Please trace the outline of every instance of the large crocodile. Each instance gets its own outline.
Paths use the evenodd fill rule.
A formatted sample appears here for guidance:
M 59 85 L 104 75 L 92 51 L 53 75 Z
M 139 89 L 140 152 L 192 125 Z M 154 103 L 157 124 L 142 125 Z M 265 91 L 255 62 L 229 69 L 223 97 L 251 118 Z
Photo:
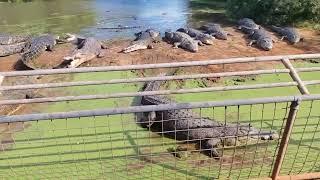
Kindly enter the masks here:
M 260 27 L 259 25 L 254 22 L 254 20 L 247 18 L 243 18 L 239 20 L 238 21 L 238 29 L 240 30 L 243 28 L 241 27 L 246 27 L 252 29 L 259 29 Z
M 188 34 L 188 35 L 196 40 L 198 40 L 202 42 L 202 43 L 207 45 L 211 45 L 215 42 L 213 42 L 215 38 L 212 36 L 208 34 L 206 34 L 198 30 L 191 28 L 180 28 L 176 31 L 181 32 Z
M 31 38 L 31 36 L 29 35 L 14 35 L 4 34 L 0 34 L 0 45 L 9 45 L 18 43 L 25 42 Z
M 262 28 L 258 29 L 251 29 L 246 27 L 242 27 L 243 29 L 247 29 L 245 31 L 249 32 L 249 36 L 248 36 L 251 40 L 249 44 L 247 45 L 252 46 L 252 44 L 255 44 L 260 48 L 264 50 L 269 51 L 273 48 L 273 40 L 271 36 L 267 31 Z
M 148 49 L 152 49 L 153 47 L 153 43 L 160 42 L 161 38 L 160 37 L 160 32 L 152 29 L 147 29 L 146 31 L 142 31 L 138 33 L 134 34 L 136 35 L 136 39 L 130 44 L 130 46 L 122 50 L 122 52 L 127 53 L 128 53 L 139 50 Z
M 26 43 L 24 42 L 20 42 L 20 43 L 5 45 L 0 45 L 0 57 L 3 57 L 18 53 L 21 53 L 22 52 L 24 48 Z
M 271 131 L 266 131 L 252 127 L 250 124 L 225 124 L 209 118 L 204 118 L 190 110 L 167 110 L 163 111 L 158 111 L 146 113 L 144 117 L 141 121 L 143 127 L 156 128 L 160 127 L 164 134 L 179 140 L 192 141 L 200 143 L 201 150 L 211 157 L 221 157 L 217 150 L 218 145 L 224 144 L 227 145 L 236 145 L 240 142 L 241 143 L 249 139 L 253 139 L 270 140 L 278 138 L 278 133 Z M 143 96 L 141 100 L 141 105 L 150 105 L 171 104 L 176 102 L 164 96 Z M 154 81 L 152 82 L 148 82 L 143 89 L 143 91 L 158 91 L 162 83 L 161 81 Z
M 180 47 L 184 49 L 188 50 L 192 52 L 198 52 L 198 45 L 201 44 L 202 44 L 199 40 L 195 40 L 188 35 L 188 34 L 181 32 L 165 32 L 165 40 L 169 42 L 170 43 L 174 44 L 174 48 L 176 48 Z
M 290 27 L 283 27 L 271 26 L 271 29 L 280 35 L 281 35 L 281 40 L 286 39 L 292 44 L 296 44 L 296 43 L 300 42 L 301 38 L 301 37 L 299 33 L 296 28 Z
M 199 28 L 201 29 L 207 33 L 213 36 L 218 39 L 225 40 L 229 39 L 228 38 L 228 35 L 231 35 L 223 29 L 220 24 L 207 24 L 209 25 L 204 25 Z
M 36 37 L 33 38 L 27 42 L 23 51 L 25 51 L 24 52 L 21 57 L 21 61 L 27 66 L 33 69 L 37 69 L 32 65 L 34 63 L 30 62 L 34 60 L 37 58 L 45 51 L 52 51 L 57 42 L 57 41 L 55 40 L 59 38 L 49 34 L 47 35 L 43 35 Z
M 105 47 L 101 42 L 96 39 L 92 37 L 85 38 L 79 37 L 74 36 L 76 35 L 70 35 L 76 37 L 74 42 L 77 46 L 77 47 L 72 53 L 70 56 L 64 57 L 64 60 L 63 65 L 67 67 L 68 68 L 75 68 L 79 66 L 83 63 L 91 60 L 97 57 L 103 57 L 104 55 L 102 51 L 102 49 L 106 49 L 106 45 Z M 69 40 L 71 39 L 73 38 L 69 38 Z

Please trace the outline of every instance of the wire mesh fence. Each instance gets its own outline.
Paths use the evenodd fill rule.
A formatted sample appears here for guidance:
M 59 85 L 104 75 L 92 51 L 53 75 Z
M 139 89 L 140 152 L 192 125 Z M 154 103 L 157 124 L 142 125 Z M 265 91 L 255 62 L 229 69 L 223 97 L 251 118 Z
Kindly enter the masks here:
M 318 80 L 303 81 L 296 72 L 308 72 L 319 71 L 319 67 L 295 68 L 291 67 L 287 69 L 281 69 L 189 75 L 139 78 L 117 79 L 97 81 L 16 85 L 6 85 L 0 86 L 0 91 L 19 91 L 37 89 L 75 86 L 104 85 L 127 83 L 201 78 L 206 77 L 222 77 L 257 74 L 290 73 L 294 82 L 213 87 L 206 87 L 191 89 L 165 90 L 138 92 L 123 92 L 116 88 L 116 93 L 73 96 L 29 98 L 8 99 L 0 100 L 0 106 L 54 102 L 71 103 L 74 111 L 47 113 L 14 115 L 10 114 L 0 117 L 0 178 L 5 179 L 141 179 L 247 179 L 273 177 L 273 179 L 288 175 L 296 176 L 300 174 L 316 173 L 320 171 L 320 133 L 319 120 L 320 94 L 310 95 L 306 86 L 319 84 Z M 148 96 L 152 97 L 162 95 L 253 89 L 288 86 L 297 86 L 303 95 L 279 97 L 217 101 L 208 101 L 143 105 L 123 106 L 120 101 L 115 107 L 104 109 L 97 109 L 98 103 L 90 110 L 77 106 L 79 100 L 109 99 L 119 97 L 136 97 L 132 101 L 142 102 L 141 98 Z M 163 67 L 172 67 L 168 64 L 158 65 L 142 65 L 126 67 L 108 67 L 59 70 L 0 73 L 5 76 L 33 75 L 80 72 L 92 72 L 108 70 L 121 70 Z M 246 58 L 243 62 L 252 61 L 264 61 L 282 59 L 279 57 Z M 196 65 L 207 65 L 221 62 L 206 61 L 208 62 L 195 62 Z M 230 60 L 222 60 L 221 63 L 230 63 L 242 61 L 238 58 Z M 174 67 L 193 66 L 193 62 L 185 64 L 173 64 Z M 311 59 L 317 55 L 309 55 Z
M 28 122 L 6 123 L 1 124 L 1 147 L 3 151 L 0 160 L 1 167 L 0 172 L 2 178 L 14 178 L 19 177 L 32 178 L 72 178 L 81 179 L 118 178 L 135 179 L 144 178 L 167 179 L 172 178 L 181 179 L 188 178 L 203 179 L 220 178 L 241 179 L 265 177 L 271 176 L 281 139 L 263 139 L 264 134 L 237 134 L 233 136 L 221 136 L 216 147 L 220 157 L 212 157 L 211 148 L 207 149 L 200 144 L 213 137 L 207 137 L 196 139 L 179 139 L 180 133 L 187 132 L 192 133 L 193 129 L 167 130 L 164 126 L 168 121 L 176 123 L 177 119 L 164 119 L 155 122 L 151 127 L 147 127 L 145 122 L 140 122 L 145 113 L 132 113 L 106 116 L 59 119 Z M 319 170 L 319 144 L 317 138 L 320 134 L 319 127 L 320 114 L 318 110 L 313 108 L 320 101 L 305 101 L 301 106 L 293 130 L 280 175 L 315 172 Z M 199 119 L 208 118 L 213 119 L 224 124 L 227 129 L 230 124 L 241 124 L 245 128 L 249 122 L 252 127 L 269 132 L 275 132 L 281 136 L 290 110 L 290 102 L 284 103 L 275 103 L 203 108 L 192 109 L 200 115 Z M 201 128 L 201 131 L 213 130 L 217 127 Z M 17 134 L 21 129 L 26 129 Z

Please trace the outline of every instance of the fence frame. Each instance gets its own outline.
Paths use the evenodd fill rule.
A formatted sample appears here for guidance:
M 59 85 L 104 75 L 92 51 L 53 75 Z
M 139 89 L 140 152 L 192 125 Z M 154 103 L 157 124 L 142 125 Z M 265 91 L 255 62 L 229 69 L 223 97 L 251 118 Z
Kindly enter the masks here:
M 1 100 L 0 105 L 26 104 L 75 100 L 85 100 L 140 96 L 151 95 L 181 94 L 185 93 L 221 91 L 230 90 L 255 89 L 273 87 L 279 87 L 296 86 L 302 95 L 292 96 L 235 100 L 188 103 L 180 103 L 156 105 L 144 106 L 136 106 L 121 108 L 116 108 L 76 111 L 45 114 L 34 114 L 20 115 L 0 116 L 0 123 L 22 122 L 33 121 L 82 117 L 111 115 L 120 114 L 172 110 L 201 108 L 212 107 L 220 107 L 246 105 L 272 103 L 291 102 L 290 110 L 286 122 L 278 151 L 270 179 L 302 178 L 300 177 L 320 178 L 320 173 L 311 173 L 293 176 L 279 176 L 283 160 L 286 153 L 289 139 L 291 135 L 294 122 L 301 102 L 309 100 L 320 100 L 320 94 L 311 95 L 306 85 L 320 84 L 320 80 L 308 81 L 304 81 L 299 77 L 299 72 L 305 72 L 320 71 L 320 67 L 306 68 L 294 68 L 290 61 L 291 60 L 320 58 L 320 54 L 303 54 L 301 55 L 271 56 L 259 57 L 237 58 L 202 61 L 179 62 L 175 63 L 149 64 L 139 65 L 120 66 L 94 67 L 71 69 L 37 70 L 33 71 L 4 72 L 0 72 L 0 91 L 13 90 L 51 88 L 76 86 L 123 83 L 144 82 L 159 80 L 166 80 L 189 79 L 211 77 L 225 77 L 247 75 L 269 74 L 282 73 L 289 73 L 294 82 L 266 84 L 238 87 L 225 87 L 185 89 L 166 91 L 155 91 L 131 93 L 122 93 L 107 95 L 72 96 L 29 99 L 9 100 Z M 260 70 L 252 71 L 230 72 L 191 75 L 156 77 L 126 79 L 118 79 L 106 81 L 95 81 L 39 84 L 29 85 L 7 86 L 2 86 L 1 83 L 5 77 L 28 76 L 47 75 L 73 73 L 104 72 L 109 71 L 117 71 L 145 69 L 166 68 L 201 66 L 238 63 L 259 62 L 264 62 L 266 61 L 280 61 L 287 69 Z

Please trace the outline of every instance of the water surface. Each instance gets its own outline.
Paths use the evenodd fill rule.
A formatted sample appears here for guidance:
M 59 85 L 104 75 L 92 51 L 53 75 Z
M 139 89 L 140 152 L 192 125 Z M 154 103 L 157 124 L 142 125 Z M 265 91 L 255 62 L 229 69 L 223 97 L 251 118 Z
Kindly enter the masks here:
M 154 28 L 163 32 L 164 31 L 170 29 L 174 30 L 187 24 L 188 18 L 190 11 L 188 0 L 129 0 L 66 0 L 35 0 L 31 1 L 15 3 L 0 2 L 0 32 L 10 32 L 19 33 L 24 32 L 35 33 L 54 33 L 56 34 L 68 32 L 79 33 L 83 35 L 89 35 L 105 39 L 116 38 L 123 38 L 132 37 L 135 32 L 148 28 Z M 142 28 L 125 30 L 101 30 L 100 27 L 116 27 L 120 25 L 123 26 L 140 26 Z

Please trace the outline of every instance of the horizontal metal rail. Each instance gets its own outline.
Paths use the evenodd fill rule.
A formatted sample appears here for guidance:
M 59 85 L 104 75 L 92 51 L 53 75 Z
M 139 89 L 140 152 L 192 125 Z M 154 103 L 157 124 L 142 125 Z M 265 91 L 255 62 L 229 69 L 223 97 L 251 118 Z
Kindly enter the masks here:
M 168 68 L 184 67 L 199 66 L 215 65 L 222 64 L 242 63 L 253 62 L 277 61 L 279 61 L 285 58 L 292 60 L 301 59 L 309 59 L 320 58 L 320 54 L 302 54 L 298 55 L 289 55 L 273 56 L 251 57 L 238 58 L 222 59 L 211 60 L 201 61 L 196 61 L 174 62 L 169 63 L 151 64 L 134 65 L 118 66 L 92 67 L 75 68 L 67 69 L 56 69 L 44 70 L 24 71 L 4 72 L 0 72 L 0 76 L 10 77 L 17 76 L 22 76 L 45 75 L 59 74 L 76 73 L 100 72 L 112 71 L 116 71 L 137 70 L 145 69 Z
M 228 86 L 219 87 L 199 88 L 171 90 L 149 91 L 137 92 L 108 94 L 94 95 L 71 96 L 41 98 L 29 99 L 4 100 L 0 101 L 0 105 L 7 105 L 26 104 L 39 103 L 58 102 L 69 101 L 90 100 L 103 99 L 118 98 L 142 96 L 160 95 L 181 94 L 192 93 L 209 92 L 220 91 L 239 90 L 260 89 L 264 88 L 287 87 L 293 86 L 297 86 L 299 84 L 296 82 L 284 82 L 280 83 L 276 83 L 260 84 L 250 85 Z M 307 85 L 311 85 L 320 84 L 320 80 L 316 80 L 314 81 L 305 81 L 304 84 Z
M 296 101 L 301 101 L 320 100 L 320 93 L 315 95 L 306 95 L 292 96 L 264 98 L 248 99 L 235 100 L 217 101 L 205 102 L 183 103 L 177 103 L 157 105 L 141 106 L 135 106 L 123 108 L 116 108 L 100 109 L 90 110 L 76 111 L 64 112 L 52 113 L 34 114 L 22 115 L 4 116 L 0 116 L 0 123 L 19 122 L 33 121 L 46 120 L 60 119 L 73 118 L 86 117 L 101 116 L 122 114 L 137 113 L 158 111 L 175 110 L 188 109 L 203 108 L 216 107 L 235 106 L 246 105 L 259 104 L 278 103 L 282 103 Z
M 202 74 L 186 75 L 172 76 L 150 77 L 139 78 L 123 79 L 102 80 L 100 81 L 84 81 L 74 82 L 56 83 L 34 84 L 23 85 L 7 86 L 0 86 L 0 91 L 13 90 L 37 89 L 48 88 L 70 87 L 75 86 L 100 85 L 108 84 L 131 83 L 143 82 L 156 81 L 181 80 L 191 79 L 208 78 L 228 77 L 235 76 L 257 75 L 266 74 L 273 74 L 288 73 L 291 71 L 288 69 L 272 69 L 268 70 L 264 70 L 246 71 L 232 72 L 216 73 Z M 320 67 L 312 67 L 308 68 L 296 68 L 296 72 L 307 72 L 320 71 Z

